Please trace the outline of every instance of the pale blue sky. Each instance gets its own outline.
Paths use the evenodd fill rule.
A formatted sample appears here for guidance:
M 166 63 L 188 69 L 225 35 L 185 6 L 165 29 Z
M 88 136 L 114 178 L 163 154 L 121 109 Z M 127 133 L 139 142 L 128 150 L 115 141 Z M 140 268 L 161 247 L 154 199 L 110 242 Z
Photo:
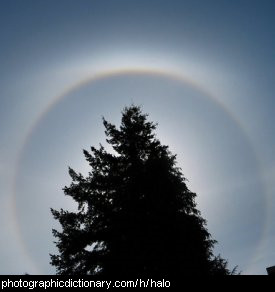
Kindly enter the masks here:
M 274 93 L 275 43 L 274 39 L 275 13 L 275 1 L 225 1 L 221 0 L 163 1 L 83 1 L 39 1 L 10 1 L 0 0 L 0 218 L 3 228 L 1 235 L 0 273 L 54 273 L 53 268 L 49 264 L 49 252 L 55 252 L 51 228 L 56 224 L 51 218 L 49 207 L 73 207 L 72 201 L 64 198 L 61 188 L 70 182 L 67 172 L 68 165 L 80 171 L 88 171 L 81 150 L 104 141 L 101 116 L 118 123 L 122 107 L 133 103 L 140 104 L 153 120 L 159 122 L 158 135 L 162 142 L 169 145 L 172 151 L 178 154 L 178 162 L 187 178 L 190 189 L 198 193 L 198 203 L 203 215 L 207 220 L 210 233 L 219 241 L 215 251 L 229 260 L 231 266 L 237 265 L 246 274 L 264 274 L 267 266 L 275 264 L 275 231 L 273 226 L 275 206 L 275 180 Z M 82 81 L 104 72 L 141 69 L 175 74 L 184 77 L 185 82 L 174 81 L 166 75 L 134 74 L 116 74 L 76 88 L 46 113 L 41 120 L 41 115 L 57 97 Z M 17 211 L 13 207 L 16 199 Z

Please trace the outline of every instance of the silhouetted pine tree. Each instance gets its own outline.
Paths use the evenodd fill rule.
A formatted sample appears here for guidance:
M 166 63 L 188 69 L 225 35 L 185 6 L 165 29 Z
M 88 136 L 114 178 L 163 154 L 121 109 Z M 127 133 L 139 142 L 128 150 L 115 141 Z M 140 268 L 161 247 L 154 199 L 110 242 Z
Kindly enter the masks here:
M 55 266 L 58 274 L 72 274 L 81 275 L 86 274 L 110 276 L 133 276 L 137 277 L 152 276 L 164 276 L 209 275 L 213 274 L 222 275 L 230 274 L 225 261 L 219 257 L 213 257 L 213 247 L 215 243 L 206 228 L 206 223 L 196 208 L 195 198 L 196 194 L 191 192 L 187 187 L 180 168 L 176 167 L 176 155 L 172 155 L 167 146 L 161 145 L 160 141 L 156 139 L 154 132 L 157 124 L 147 121 L 147 115 L 143 114 L 139 107 L 133 106 L 123 109 L 121 125 L 119 129 L 103 119 L 107 141 L 113 148 L 117 154 L 108 153 L 101 144 L 98 150 L 91 146 L 91 152 L 84 150 L 84 154 L 91 167 L 91 171 L 87 178 L 69 168 L 72 184 L 64 189 L 65 194 L 72 197 L 78 203 L 78 211 L 74 212 L 51 210 L 54 218 L 58 220 L 63 228 L 62 233 L 53 229 L 53 234 L 57 239 L 58 255 L 51 255 L 51 264 Z

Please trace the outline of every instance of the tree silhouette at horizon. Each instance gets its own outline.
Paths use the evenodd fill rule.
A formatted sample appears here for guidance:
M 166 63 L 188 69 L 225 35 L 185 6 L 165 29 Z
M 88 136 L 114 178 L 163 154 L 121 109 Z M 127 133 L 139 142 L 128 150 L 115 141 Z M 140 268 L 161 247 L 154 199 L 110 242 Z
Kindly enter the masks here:
M 214 256 L 213 249 L 216 242 L 206 228 L 206 221 L 201 216 L 195 202 L 196 194 L 190 191 L 186 185 L 185 180 L 180 168 L 176 166 L 176 156 L 171 153 L 166 145 L 162 145 L 155 135 L 156 125 L 148 120 L 148 115 L 142 113 L 140 107 L 133 105 L 125 108 L 122 112 L 121 124 L 119 128 L 103 119 L 107 143 L 112 146 L 114 153 L 108 153 L 101 144 L 99 148 L 91 147 L 91 152 L 84 150 L 84 155 L 91 168 L 87 178 L 69 167 L 69 173 L 72 179 L 71 185 L 63 189 L 66 195 L 71 197 L 78 205 L 77 211 L 71 212 L 62 209 L 58 211 L 51 209 L 54 218 L 58 220 L 62 227 L 62 231 L 53 230 L 53 234 L 57 239 L 56 245 L 59 251 L 58 255 L 51 255 L 51 264 L 56 267 L 57 274 L 81 275 L 124 276 L 142 277 L 155 276 L 169 277 L 195 275 L 228 275 L 236 272 L 228 269 L 227 261 L 219 256 Z

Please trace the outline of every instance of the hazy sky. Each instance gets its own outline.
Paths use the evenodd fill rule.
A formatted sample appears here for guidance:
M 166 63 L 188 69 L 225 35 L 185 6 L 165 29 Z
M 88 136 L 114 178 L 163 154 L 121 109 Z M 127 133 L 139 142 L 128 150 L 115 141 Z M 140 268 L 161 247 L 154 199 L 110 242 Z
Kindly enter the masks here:
M 121 108 L 134 103 L 141 106 L 159 126 L 157 132 L 159 139 L 178 155 L 178 163 L 187 179 L 189 188 L 197 194 L 198 207 L 208 222 L 208 230 L 218 242 L 215 252 L 228 259 L 231 267 L 238 265 L 243 274 L 265 274 L 265 267 L 275 264 L 275 224 L 275 137 L 274 133 L 275 111 L 275 3 L 271 0 L 233 0 L 147 1 L 65 0 L 0 0 L 0 212 L 1 228 L 0 274 L 47 274 L 55 272 L 49 263 L 49 253 L 56 252 L 51 229 L 58 226 L 50 214 L 50 207 L 74 208 L 74 203 L 63 195 L 62 188 L 71 182 L 67 172 L 68 165 L 85 174 L 89 170 L 81 151 L 105 141 L 101 117 L 119 125 Z

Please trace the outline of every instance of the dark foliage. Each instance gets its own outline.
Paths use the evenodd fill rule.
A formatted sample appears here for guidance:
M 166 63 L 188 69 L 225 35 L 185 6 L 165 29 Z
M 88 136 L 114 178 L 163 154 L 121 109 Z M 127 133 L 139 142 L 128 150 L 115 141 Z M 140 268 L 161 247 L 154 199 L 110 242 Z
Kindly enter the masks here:
M 227 267 L 227 262 L 221 258 L 213 256 L 214 241 L 206 228 L 206 223 L 197 210 L 195 200 L 196 194 L 191 192 L 187 187 L 180 168 L 176 167 L 176 156 L 171 154 L 167 146 L 163 146 L 156 138 L 154 132 L 156 125 L 147 120 L 147 115 L 143 115 L 139 107 L 133 106 L 123 109 L 120 129 L 103 119 L 107 141 L 115 150 L 114 154 L 108 153 L 101 144 L 98 150 L 91 146 L 91 152 L 84 150 L 84 154 L 91 167 L 91 171 L 87 178 L 69 168 L 72 184 L 64 189 L 65 194 L 73 198 L 78 203 L 78 211 L 74 212 L 51 210 L 54 218 L 58 220 L 62 227 L 62 232 L 53 229 L 53 234 L 57 239 L 58 255 L 51 255 L 51 264 L 55 266 L 58 274 L 82 275 L 127 276 L 143 277 L 150 276 L 160 276 L 164 277 L 194 275 L 226 275 L 231 273 Z

